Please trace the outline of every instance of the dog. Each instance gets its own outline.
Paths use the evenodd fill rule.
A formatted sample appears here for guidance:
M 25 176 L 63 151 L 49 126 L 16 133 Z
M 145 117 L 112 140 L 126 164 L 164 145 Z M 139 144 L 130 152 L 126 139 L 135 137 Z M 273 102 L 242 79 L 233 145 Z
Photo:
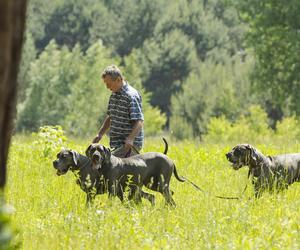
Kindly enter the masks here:
M 96 195 L 101 194 L 107 193 L 107 188 L 105 185 L 103 176 L 96 170 L 92 169 L 92 163 L 88 157 L 77 152 L 73 150 L 66 149 L 62 149 L 57 155 L 57 159 L 53 161 L 53 166 L 57 171 L 57 175 L 60 176 L 66 174 L 70 170 L 75 174 L 76 178 L 76 182 L 87 195 L 86 198 L 86 206 L 89 206 L 94 200 Z M 141 193 L 143 198 L 148 199 L 153 205 L 155 201 L 154 195 L 144 192 Z M 168 153 L 168 145 L 165 139 L 163 138 L 165 145 L 164 155 Z M 116 195 L 123 201 L 123 194 L 124 193 L 120 192 Z M 127 182 L 128 180 L 123 179 Z
M 170 179 L 173 173 L 178 181 L 182 182 L 186 181 L 183 177 L 179 177 L 175 165 L 171 159 L 164 154 L 156 152 L 150 152 L 136 155 L 126 158 L 119 158 L 111 154 L 110 149 L 100 144 L 93 143 L 87 148 L 86 153 L 87 157 L 92 161 L 93 168 L 99 171 L 100 174 L 103 175 L 108 188 L 109 197 L 113 197 L 127 188 L 130 190 L 130 197 L 137 203 L 141 203 L 141 197 L 142 187 L 145 186 L 151 190 L 160 192 L 164 197 L 167 205 L 176 206 L 176 204 L 172 197 L 172 193 L 169 187 Z
M 259 198 L 264 190 L 270 190 L 268 191 L 287 189 L 289 185 L 300 180 L 300 153 L 289 154 L 285 154 L 273 156 L 265 156 L 255 148 L 248 144 L 239 144 L 234 147 L 231 151 L 226 154 L 226 157 L 232 164 L 233 169 L 237 170 L 244 166 L 249 166 L 249 175 L 252 176 L 252 182 L 254 186 L 255 197 Z
M 53 161 L 53 166 L 57 171 L 57 175 L 60 176 L 66 174 L 70 169 L 74 173 L 77 178 L 76 182 L 87 195 L 86 200 L 87 207 L 94 199 L 97 194 L 105 194 L 105 187 L 103 177 L 101 180 L 101 176 L 98 171 L 97 171 L 92 168 L 92 164 L 88 157 L 80 154 L 74 150 L 62 149 L 57 155 L 57 159 Z

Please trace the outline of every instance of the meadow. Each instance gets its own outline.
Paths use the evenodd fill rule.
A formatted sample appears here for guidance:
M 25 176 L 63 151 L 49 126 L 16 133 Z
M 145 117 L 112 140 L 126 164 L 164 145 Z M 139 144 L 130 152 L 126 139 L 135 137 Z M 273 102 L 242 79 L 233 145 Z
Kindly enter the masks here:
M 177 142 L 168 139 L 170 145 L 168 155 L 175 161 L 179 174 L 188 177 L 207 192 L 201 193 L 188 183 L 180 183 L 173 176 L 171 180 L 171 188 L 174 192 L 174 199 L 177 204 L 176 209 L 166 207 L 161 194 L 155 193 L 157 204 L 153 208 L 147 200 L 141 206 L 135 206 L 127 202 L 123 204 L 117 199 L 110 201 L 106 194 L 97 196 L 93 206 L 85 208 L 85 194 L 75 182 L 75 175 L 71 172 L 58 177 L 52 163 L 61 146 L 60 144 L 45 148 L 36 136 L 17 136 L 13 137 L 8 165 L 8 178 L 5 193 L 7 203 L 13 206 L 15 210 L 12 216 L 12 225 L 17 231 L 14 241 L 19 243 L 21 249 L 183 249 L 300 249 L 300 183 L 294 183 L 289 189 L 278 194 L 264 193 L 261 199 L 254 199 L 252 186 L 247 178 L 247 167 L 235 172 L 225 158 L 225 153 L 229 151 L 234 144 L 201 144 L 194 141 Z M 300 152 L 300 144 L 269 144 L 254 144 L 263 154 L 274 154 L 288 152 Z M 163 151 L 164 145 L 160 138 L 147 138 L 144 151 Z M 74 149 L 83 154 L 89 142 L 69 139 L 61 144 L 65 147 Z M 227 200 L 215 198 L 214 195 L 239 196 L 240 200 Z M 249 184 L 247 190 L 242 194 L 245 184 Z

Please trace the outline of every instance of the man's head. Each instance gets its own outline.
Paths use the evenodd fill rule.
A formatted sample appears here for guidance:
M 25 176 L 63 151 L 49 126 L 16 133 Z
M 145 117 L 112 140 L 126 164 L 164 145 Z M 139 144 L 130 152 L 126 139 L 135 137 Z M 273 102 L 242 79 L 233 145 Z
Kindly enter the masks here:
M 117 92 L 122 88 L 123 84 L 123 79 L 124 79 L 120 70 L 117 66 L 113 65 L 110 65 L 104 70 L 102 74 L 102 78 L 107 88 L 111 90 L 113 92 Z

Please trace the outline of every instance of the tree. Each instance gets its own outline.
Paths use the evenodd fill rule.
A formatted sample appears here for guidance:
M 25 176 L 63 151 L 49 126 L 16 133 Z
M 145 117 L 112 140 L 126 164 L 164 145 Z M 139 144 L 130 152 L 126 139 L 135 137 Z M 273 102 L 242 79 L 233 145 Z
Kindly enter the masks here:
M 17 91 L 17 78 L 21 56 L 26 10 L 27 0 L 21 1 L 2 0 L 0 3 L 0 55 L 1 53 L 0 60 L 0 249 L 9 249 L 12 236 L 8 224 L 9 220 L 3 208 L 3 192 L 6 181 L 6 164 L 9 150 L 9 146 L 12 134 L 13 126 L 13 122 L 15 115 Z
M 45 48 L 53 38 L 60 47 L 64 45 L 71 49 L 75 46 L 78 42 L 85 51 L 89 46 L 90 35 L 89 30 L 92 24 L 91 15 L 93 5 L 93 1 L 70 0 L 64 2 L 56 7 L 47 20 L 45 24 L 44 31 L 45 29 L 44 35 L 41 39 L 37 40 L 38 47 Z
M 122 57 L 129 55 L 133 48 L 140 48 L 145 40 L 153 36 L 153 32 L 163 8 L 159 8 L 163 4 L 161 0 L 154 0 L 150 1 L 146 0 L 125 0 L 121 1 L 115 0 L 106 1 L 106 5 L 100 10 L 93 13 L 91 35 L 92 42 L 99 39 L 103 40 L 105 46 L 112 48 Z
M 9 145 L 12 133 L 13 125 L 13 121 L 15 114 L 17 90 L 17 78 L 21 54 L 24 30 L 24 26 L 26 14 L 26 9 L 27 1 L 16 1 L 4 0 L 0 2 L 0 30 L 1 34 L 0 39 L 0 49 L 1 53 L 0 60 L 0 132 L 0 189 L 3 189 L 6 181 L 6 164 L 8 153 Z
M 237 44 L 238 38 L 237 32 L 234 33 L 235 35 L 228 33 L 237 25 L 234 21 L 234 11 L 231 7 L 231 12 L 224 14 L 225 10 L 219 14 L 217 11 L 216 3 L 209 1 L 206 5 L 204 1 L 194 0 L 188 1 L 182 0 L 174 1 L 170 4 L 168 6 L 164 15 L 160 19 L 155 29 L 154 35 L 156 36 L 167 33 L 175 29 L 179 30 L 191 40 L 194 41 L 198 56 L 202 61 L 212 57 L 217 62 L 222 62 L 225 55 L 234 55 L 238 49 L 239 44 Z
M 273 108 L 277 106 L 277 112 L 273 113 L 273 118 L 280 118 L 276 113 L 283 111 L 287 114 L 292 113 L 300 115 L 300 77 L 299 73 L 300 67 L 300 60 L 298 53 L 300 50 L 300 18 L 299 14 L 300 10 L 300 2 L 297 0 L 286 1 L 268 0 L 264 1 L 254 0 L 248 0 L 244 1 L 239 1 L 237 5 L 240 11 L 242 19 L 249 25 L 249 29 L 247 33 L 247 42 L 248 46 L 252 47 L 256 56 L 256 65 L 253 77 L 255 85 L 258 91 L 266 93 L 266 100 Z
M 71 93 L 72 84 L 80 77 L 81 59 L 82 55 L 79 47 L 75 47 L 72 51 L 65 47 L 61 49 L 58 48 L 54 41 L 50 43 L 39 57 L 31 66 L 29 74 L 30 84 L 25 101 L 20 107 L 17 127 L 20 130 L 36 130 L 41 126 L 45 124 L 50 125 L 54 125 L 61 124 L 63 120 L 68 112 L 70 105 L 68 102 L 68 97 Z
M 187 36 L 178 30 L 174 30 L 166 34 L 146 41 L 140 52 L 139 56 L 143 70 L 143 77 L 144 85 L 147 91 L 152 92 L 151 103 L 153 106 L 157 106 L 170 117 L 170 101 L 172 95 L 181 89 L 183 81 L 189 74 L 190 72 L 197 63 L 197 57 L 193 41 L 190 41 Z
M 207 125 L 212 116 L 219 117 L 223 115 L 228 119 L 233 121 L 241 114 L 247 110 L 246 107 L 253 102 L 250 82 L 248 76 L 252 66 L 251 58 L 245 63 L 238 57 L 229 59 L 225 64 L 215 64 L 214 62 L 208 61 L 200 64 L 200 67 L 194 70 L 184 82 L 182 91 L 172 97 L 172 105 L 171 130 L 181 132 L 177 135 L 182 138 L 181 126 L 186 127 L 188 125 L 192 128 L 194 136 L 200 136 L 206 132 Z M 184 120 L 182 124 L 173 121 L 173 119 L 178 120 L 180 116 Z

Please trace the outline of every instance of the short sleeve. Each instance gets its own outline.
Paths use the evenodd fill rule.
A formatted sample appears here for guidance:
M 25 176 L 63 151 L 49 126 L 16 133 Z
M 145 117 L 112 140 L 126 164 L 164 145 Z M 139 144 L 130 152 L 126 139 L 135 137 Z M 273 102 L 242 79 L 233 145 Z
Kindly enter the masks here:
M 142 99 L 140 95 L 135 95 L 131 98 L 130 102 L 129 109 L 130 120 L 144 120 L 144 116 L 142 110 Z

